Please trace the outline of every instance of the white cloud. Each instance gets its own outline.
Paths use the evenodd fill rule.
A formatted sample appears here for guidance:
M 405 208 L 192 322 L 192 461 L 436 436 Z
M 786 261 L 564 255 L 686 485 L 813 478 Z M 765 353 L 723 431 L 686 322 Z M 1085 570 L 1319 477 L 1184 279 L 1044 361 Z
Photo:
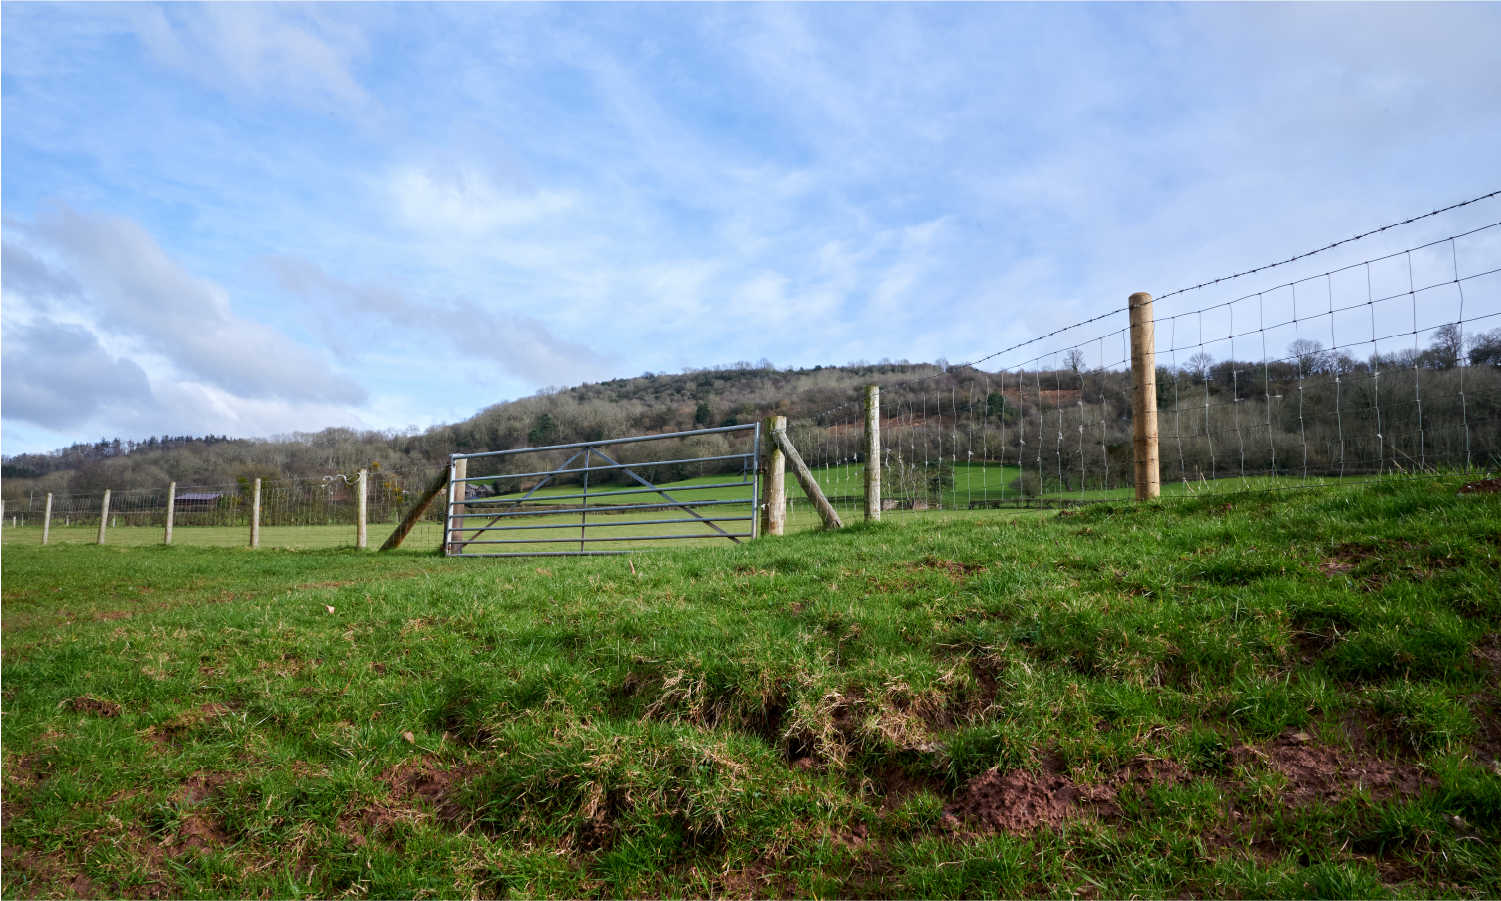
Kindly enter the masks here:
M 326 16 L 312 5 L 283 6 L 249 3 L 215 3 L 207 4 L 130 7 L 128 14 L 140 39 L 160 63 L 187 72 L 216 87 L 260 94 L 280 94 L 306 106 L 363 116 L 375 110 L 376 104 L 351 72 L 352 61 L 366 49 L 362 34 L 347 18 Z
M 424 166 L 408 166 L 397 170 L 390 179 L 390 191 L 397 212 L 407 224 L 421 230 L 440 234 L 457 233 L 473 237 L 495 229 L 531 224 L 540 219 L 567 211 L 575 202 L 567 193 L 519 189 L 496 181 L 492 174 L 476 166 L 466 165 L 447 159 L 437 159 Z
M 3 334 L 3 386 L 0 390 L 0 404 L 7 419 L 29 422 L 51 429 L 75 428 L 102 416 L 117 419 L 136 419 L 156 404 L 147 375 L 133 359 L 111 357 L 93 333 L 81 326 L 43 321 L 33 325 L 8 324 Z
M 442 340 L 465 357 L 496 363 L 506 372 L 534 385 L 567 384 L 600 378 L 608 373 L 612 360 L 581 343 L 566 340 L 555 335 L 546 323 L 527 315 L 494 311 L 464 298 L 433 302 L 416 300 L 396 288 L 372 284 L 357 284 L 332 277 L 319 266 L 294 254 L 261 257 L 255 265 L 270 274 L 283 291 L 320 306 L 347 336 L 365 329 L 369 334 L 389 334 L 389 326 L 395 326 L 405 334 L 421 333 Z M 345 353 L 354 353 L 346 343 Z
M 216 387 L 236 397 L 336 404 L 357 404 L 365 401 L 365 390 L 349 378 L 334 373 L 323 359 L 270 327 L 235 314 L 226 291 L 213 282 L 196 278 L 168 255 L 143 227 L 124 217 L 79 213 L 60 203 L 28 225 L 13 224 L 29 241 L 57 256 L 67 266 L 68 277 L 85 288 L 76 308 L 95 315 L 100 332 L 137 341 L 143 350 L 169 361 L 184 378 Z

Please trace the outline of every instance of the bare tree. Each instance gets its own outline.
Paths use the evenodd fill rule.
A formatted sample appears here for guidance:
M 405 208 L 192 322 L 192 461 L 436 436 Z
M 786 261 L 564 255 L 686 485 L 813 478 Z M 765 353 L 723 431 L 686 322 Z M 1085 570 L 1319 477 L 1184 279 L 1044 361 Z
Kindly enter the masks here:
M 1065 352 L 1063 356 L 1063 362 L 1073 373 L 1079 373 L 1083 368 L 1085 364 L 1085 355 L 1080 348 L 1074 347 Z
M 1300 338 L 1293 341 L 1288 345 L 1288 353 L 1297 359 L 1301 371 L 1304 375 L 1321 372 L 1325 367 L 1325 353 L 1322 343 L 1317 340 Z
M 1459 323 L 1450 323 L 1441 326 L 1434 330 L 1432 339 L 1427 356 L 1434 368 L 1453 368 L 1461 363 L 1465 342 L 1462 327 Z
M 1214 358 L 1206 352 L 1200 351 L 1189 358 L 1182 370 L 1198 382 L 1202 382 L 1207 379 L 1214 362 Z

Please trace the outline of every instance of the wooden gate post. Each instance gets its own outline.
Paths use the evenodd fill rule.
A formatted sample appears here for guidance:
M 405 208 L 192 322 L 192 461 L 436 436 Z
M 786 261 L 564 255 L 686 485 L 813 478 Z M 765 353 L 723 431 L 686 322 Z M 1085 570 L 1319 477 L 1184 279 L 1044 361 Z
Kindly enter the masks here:
M 1133 433 L 1135 498 L 1140 501 L 1160 496 L 1160 475 L 1155 367 L 1155 347 L 1152 295 L 1143 292 L 1131 294 L 1128 303 L 1130 311 Z
M 864 445 L 865 460 L 864 493 L 865 510 L 864 517 L 866 521 L 879 521 L 881 517 L 881 466 L 879 386 L 872 384 L 865 388 Z
M 357 548 L 362 550 L 367 548 L 367 470 L 363 469 L 358 471 L 357 536 Z
M 254 479 L 250 528 L 250 548 L 258 548 L 260 541 L 260 523 L 262 479 L 258 477 Z
M 762 502 L 760 535 L 783 535 L 785 530 L 787 500 L 785 480 L 786 457 L 773 437 L 778 430 L 786 430 L 786 416 L 768 416 L 763 423 L 763 462 L 761 494 Z
M 47 545 L 49 538 L 50 524 L 52 509 L 53 495 L 50 491 L 46 497 L 42 538 L 42 544 Z
M 451 553 L 464 553 L 464 516 L 466 509 L 464 501 L 467 497 L 467 482 L 463 481 L 467 476 L 467 459 L 453 460 L 453 480 L 449 486 L 450 506 L 449 547 Z
M 106 542 L 106 533 L 109 511 L 109 506 L 111 495 L 111 489 L 105 489 L 103 496 L 97 539 L 97 545 L 104 545 Z
M 164 542 L 165 545 L 171 545 L 174 521 L 175 505 L 175 492 L 176 484 L 174 480 L 169 485 L 165 523 Z

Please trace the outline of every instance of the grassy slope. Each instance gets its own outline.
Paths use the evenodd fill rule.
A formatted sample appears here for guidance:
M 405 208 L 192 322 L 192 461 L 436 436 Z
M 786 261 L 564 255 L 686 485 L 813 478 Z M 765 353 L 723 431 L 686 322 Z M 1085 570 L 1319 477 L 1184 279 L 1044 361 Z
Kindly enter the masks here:
M 201 549 L 7 546 L 4 563 L 4 893 L 205 896 L 713 895 L 1043 895 L 1466 896 L 1501 892 L 1497 621 L 1501 621 L 1501 501 L 1455 495 L 1455 480 L 1136 507 L 1099 506 L 1080 513 L 924 520 L 794 536 L 734 549 L 682 549 L 628 560 L 496 561 Z M 987 769 L 1060 770 L 1079 784 L 1105 784 L 1144 755 L 1181 777 L 1125 782 L 1112 809 L 1053 828 L 991 834 L 941 815 Z M 1295 729 L 1312 735 L 1312 748 L 1414 775 L 1422 789 L 1402 800 L 1337 780 L 1317 804 L 1283 804 L 1298 782 L 1270 763 Z

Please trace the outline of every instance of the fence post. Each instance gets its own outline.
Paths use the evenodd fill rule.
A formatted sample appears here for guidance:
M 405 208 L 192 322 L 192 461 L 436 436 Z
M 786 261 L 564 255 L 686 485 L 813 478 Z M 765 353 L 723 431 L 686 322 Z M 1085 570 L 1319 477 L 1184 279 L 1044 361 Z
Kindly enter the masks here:
M 50 522 L 52 510 L 53 495 L 50 491 L 46 497 L 42 538 L 42 544 L 47 545 L 49 538 L 50 526 Z
M 176 483 L 174 481 L 169 483 L 165 524 L 164 545 L 171 545 L 174 521 L 175 505 L 175 493 Z
M 1152 296 L 1144 292 L 1131 294 L 1128 303 L 1130 312 L 1133 434 L 1135 498 L 1140 501 L 1160 496 L 1160 476 L 1155 368 L 1155 347 Z
M 361 469 L 358 473 L 358 489 L 359 495 L 358 499 L 357 538 L 357 548 L 362 550 L 367 548 L 367 470 Z
M 463 481 L 467 476 L 467 459 L 459 459 L 453 462 L 453 478 L 449 487 L 450 513 L 449 541 L 451 553 L 464 553 L 463 534 L 465 507 L 463 502 L 467 496 L 467 482 Z
M 773 438 L 775 432 L 786 428 L 786 416 L 768 416 L 763 423 L 763 452 L 761 529 L 761 535 L 783 535 L 785 530 L 787 499 L 785 480 L 786 457 Z
M 111 489 L 105 489 L 103 496 L 97 540 L 97 545 L 104 545 L 106 542 L 106 531 L 108 520 Z
M 865 391 L 864 441 L 865 466 L 864 489 L 865 512 L 864 517 L 866 521 L 879 521 L 881 517 L 881 457 L 880 436 L 879 385 L 867 385 Z
M 262 479 L 258 477 L 254 481 L 253 490 L 250 529 L 250 547 L 254 549 L 259 547 L 260 541 L 260 520 Z

